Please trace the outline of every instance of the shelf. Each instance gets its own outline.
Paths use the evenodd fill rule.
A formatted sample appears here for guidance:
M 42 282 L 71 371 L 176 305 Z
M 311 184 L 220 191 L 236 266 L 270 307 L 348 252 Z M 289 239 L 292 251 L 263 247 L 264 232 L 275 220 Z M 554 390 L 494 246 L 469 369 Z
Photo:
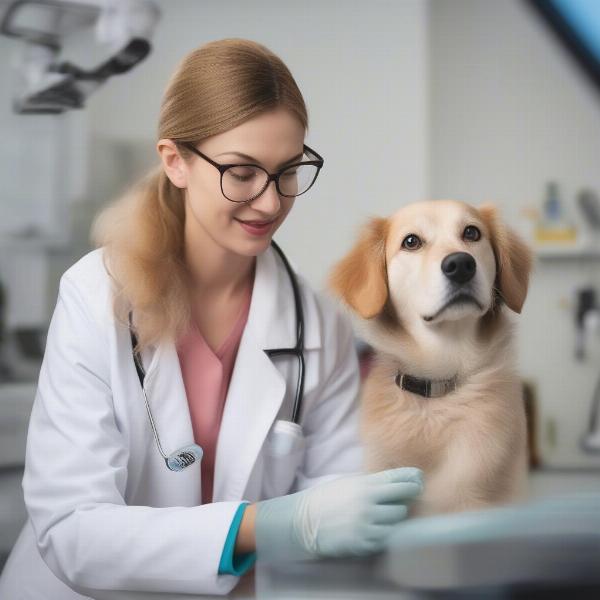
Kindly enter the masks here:
M 560 246 L 554 245 L 542 246 L 538 245 L 533 247 L 537 258 L 544 261 L 549 260 L 600 260 L 600 247 L 596 246 Z

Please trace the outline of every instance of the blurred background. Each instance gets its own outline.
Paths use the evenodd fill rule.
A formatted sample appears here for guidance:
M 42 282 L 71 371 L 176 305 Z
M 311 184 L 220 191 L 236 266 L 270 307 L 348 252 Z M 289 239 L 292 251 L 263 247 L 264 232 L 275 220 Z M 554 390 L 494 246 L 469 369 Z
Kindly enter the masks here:
M 97 211 L 158 162 L 155 136 L 161 97 L 171 73 L 186 53 L 208 41 L 225 37 L 245 37 L 265 44 L 285 61 L 299 84 L 309 109 L 310 129 L 306 142 L 326 158 L 317 186 L 300 199 L 276 236 L 292 261 L 317 289 L 322 289 L 330 266 L 349 249 L 361 224 L 371 215 L 389 215 L 405 203 L 432 198 L 455 198 L 474 204 L 495 202 L 506 222 L 528 240 L 535 250 L 536 262 L 528 298 L 518 322 L 519 363 L 529 421 L 532 494 L 543 494 L 556 489 L 600 489 L 600 419 L 598 415 L 600 362 L 600 5 L 594 0 L 406 0 L 277 2 L 273 0 L 160 0 L 144 3 L 144 13 L 127 2 L 116 3 L 110 15 L 101 14 L 102 0 L 14 2 L 0 0 L 0 133 L 0 569 L 26 518 L 21 486 L 28 420 L 45 343 L 45 333 L 56 302 L 60 275 L 89 250 L 89 226 Z M 140 27 L 150 47 L 125 47 L 134 27 Z M 90 71 L 97 75 L 75 84 L 72 78 Z

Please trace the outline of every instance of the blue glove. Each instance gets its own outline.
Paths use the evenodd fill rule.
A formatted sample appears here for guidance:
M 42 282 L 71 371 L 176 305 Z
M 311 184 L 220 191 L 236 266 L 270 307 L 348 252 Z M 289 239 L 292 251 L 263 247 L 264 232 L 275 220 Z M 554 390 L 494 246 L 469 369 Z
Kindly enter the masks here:
M 406 518 L 408 510 L 407 505 L 423 491 L 422 470 L 412 467 L 403 467 L 374 473 L 344 476 L 296 493 L 258 502 L 255 526 L 257 559 L 264 562 L 311 559 L 321 557 L 369 555 L 383 549 L 387 538 L 396 524 Z

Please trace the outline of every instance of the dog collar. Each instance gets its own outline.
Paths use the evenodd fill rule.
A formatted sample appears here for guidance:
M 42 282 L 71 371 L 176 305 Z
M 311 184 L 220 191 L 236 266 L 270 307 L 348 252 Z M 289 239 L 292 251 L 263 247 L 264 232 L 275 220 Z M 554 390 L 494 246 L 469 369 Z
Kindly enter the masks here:
M 400 388 L 407 391 L 418 394 L 425 397 L 440 397 L 456 389 L 457 385 L 457 380 L 456 376 L 450 379 L 436 380 L 421 378 L 398 372 L 395 378 L 396 385 Z

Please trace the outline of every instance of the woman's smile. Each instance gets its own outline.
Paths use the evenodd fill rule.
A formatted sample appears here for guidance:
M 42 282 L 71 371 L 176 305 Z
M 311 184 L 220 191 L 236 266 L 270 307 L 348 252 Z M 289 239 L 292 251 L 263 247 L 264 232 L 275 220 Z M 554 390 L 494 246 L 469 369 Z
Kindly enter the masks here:
M 267 234 L 271 230 L 273 226 L 276 221 L 276 218 L 268 221 L 262 221 L 250 220 L 246 221 L 239 219 L 235 218 L 235 220 L 239 222 L 242 228 L 249 233 L 256 236 L 261 236 Z

